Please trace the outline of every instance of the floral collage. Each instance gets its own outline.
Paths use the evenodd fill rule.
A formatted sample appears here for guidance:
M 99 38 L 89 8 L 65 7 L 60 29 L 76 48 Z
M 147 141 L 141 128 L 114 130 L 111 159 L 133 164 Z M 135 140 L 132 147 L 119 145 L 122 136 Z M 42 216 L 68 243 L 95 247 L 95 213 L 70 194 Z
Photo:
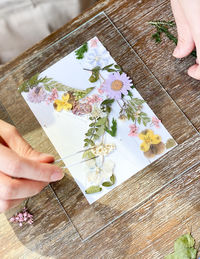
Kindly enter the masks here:
M 136 89 L 132 80 L 115 61 L 110 54 L 97 37 L 95 37 L 41 73 L 35 75 L 18 88 L 21 93 L 59 154 L 63 158 L 72 154 L 77 154 L 77 157 L 70 159 L 62 159 L 82 191 L 90 204 L 97 200 L 117 186 L 122 183 L 166 153 L 177 145 L 169 133 Z M 69 164 L 76 164 L 70 168 Z

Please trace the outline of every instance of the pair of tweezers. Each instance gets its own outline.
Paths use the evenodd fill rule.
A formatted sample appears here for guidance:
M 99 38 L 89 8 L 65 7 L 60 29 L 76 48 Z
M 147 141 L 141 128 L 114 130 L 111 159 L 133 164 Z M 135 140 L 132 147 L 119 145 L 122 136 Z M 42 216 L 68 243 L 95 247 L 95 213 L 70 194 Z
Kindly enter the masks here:
M 83 153 L 90 150 L 94 149 L 94 147 L 91 148 L 87 149 L 86 149 L 79 151 L 76 152 L 72 154 L 66 156 L 55 161 L 54 164 L 58 163 L 65 160 L 69 158 L 77 155 L 78 154 Z M 63 169 L 70 168 L 75 166 L 86 162 L 94 159 L 98 158 L 98 156 L 95 156 L 95 157 L 88 159 L 77 162 L 64 167 L 61 168 Z

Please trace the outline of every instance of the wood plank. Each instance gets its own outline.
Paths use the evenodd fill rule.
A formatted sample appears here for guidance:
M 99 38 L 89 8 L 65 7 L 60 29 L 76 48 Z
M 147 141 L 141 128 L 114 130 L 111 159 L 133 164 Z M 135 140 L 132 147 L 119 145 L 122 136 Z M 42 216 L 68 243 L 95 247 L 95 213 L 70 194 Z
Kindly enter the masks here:
M 85 239 L 128 210 L 135 206 L 152 194 L 161 188 L 184 170 L 199 161 L 198 151 L 200 139 L 195 129 L 160 85 L 120 35 L 114 28 L 103 14 L 97 18 L 70 35 L 71 36 L 59 42 L 42 54 L 34 59 L 33 62 L 25 64 L 21 67 L 6 80 L 2 81 L 1 95 L 5 97 L 7 92 L 12 98 L 0 98 L 0 99 L 17 127 L 26 139 L 37 149 L 46 152 L 56 153 L 53 147 L 25 102 L 21 96 L 16 90 L 22 78 L 29 77 L 35 73 L 41 71 L 67 54 L 89 39 L 97 35 L 110 52 L 115 59 L 132 78 L 136 87 L 169 131 L 175 139 L 180 145 L 176 149 L 154 163 L 141 172 L 134 176 L 128 181 L 101 199 L 93 205 L 89 206 L 86 200 L 74 181 L 71 177 L 67 177 L 59 183 L 53 185 L 62 203 L 66 209 L 80 234 Z M 187 163 L 182 163 L 182 159 L 187 159 Z M 93 223 L 96 219 L 95 227 Z M 109 203 L 109 212 L 107 209 Z

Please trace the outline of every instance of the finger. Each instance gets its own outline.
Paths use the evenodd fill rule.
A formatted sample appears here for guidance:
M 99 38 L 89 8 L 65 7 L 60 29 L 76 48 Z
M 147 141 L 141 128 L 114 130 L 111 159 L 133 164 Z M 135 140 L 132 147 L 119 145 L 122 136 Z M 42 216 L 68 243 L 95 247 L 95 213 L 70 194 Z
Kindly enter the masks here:
M 1 120 L 0 121 L 0 129 L 3 129 L 0 133 L 2 141 L 0 142 L 3 143 L 5 146 L 5 144 L 21 156 L 34 160 L 35 160 L 46 163 L 50 163 L 54 162 L 54 158 L 52 155 L 46 154 L 41 153 L 36 151 L 24 140 L 15 127 Z
M 1 189 L 0 196 L 0 200 L 10 200 L 23 199 L 34 196 L 35 195 L 41 191 L 44 187 L 48 185 L 48 183 L 43 182 L 35 181 L 24 179 L 14 179 L 0 172 L 0 191 Z
M 200 65 L 196 64 L 192 66 L 188 69 L 188 75 L 195 79 L 200 80 Z
M 19 156 L 13 151 L 6 147 L 0 144 L 0 171 L 1 171 L 10 176 L 14 177 L 30 179 L 32 180 L 46 182 L 52 182 L 57 181 L 63 178 L 64 174 L 60 168 L 50 164 L 37 162 L 32 160 L 27 159 Z
M 7 211 L 7 210 L 17 206 L 18 205 L 22 202 L 23 202 L 23 199 L 19 199 L 17 200 L 0 200 L 0 213 L 3 213 Z
M 178 0 L 171 0 L 172 9 L 175 19 L 177 25 L 178 37 L 178 43 L 173 53 L 173 56 L 177 58 L 182 58 L 190 54 L 194 48 L 195 46 L 191 31 L 189 25 L 185 16 L 182 8 Z

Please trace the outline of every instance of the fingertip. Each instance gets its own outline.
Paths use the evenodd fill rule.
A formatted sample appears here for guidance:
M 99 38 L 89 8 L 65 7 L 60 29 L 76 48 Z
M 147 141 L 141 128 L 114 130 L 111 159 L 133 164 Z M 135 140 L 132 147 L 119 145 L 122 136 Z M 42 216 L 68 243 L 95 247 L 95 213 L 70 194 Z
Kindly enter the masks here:
M 200 66 L 197 64 L 196 64 L 192 66 L 188 69 L 188 75 L 193 78 L 197 80 L 200 80 Z
M 180 46 L 178 43 L 177 47 L 174 50 L 173 54 L 172 55 L 176 58 L 183 58 L 187 56 L 191 53 L 194 48 L 194 44 L 192 43 L 190 44 L 185 45 L 187 44 L 185 44 Z

